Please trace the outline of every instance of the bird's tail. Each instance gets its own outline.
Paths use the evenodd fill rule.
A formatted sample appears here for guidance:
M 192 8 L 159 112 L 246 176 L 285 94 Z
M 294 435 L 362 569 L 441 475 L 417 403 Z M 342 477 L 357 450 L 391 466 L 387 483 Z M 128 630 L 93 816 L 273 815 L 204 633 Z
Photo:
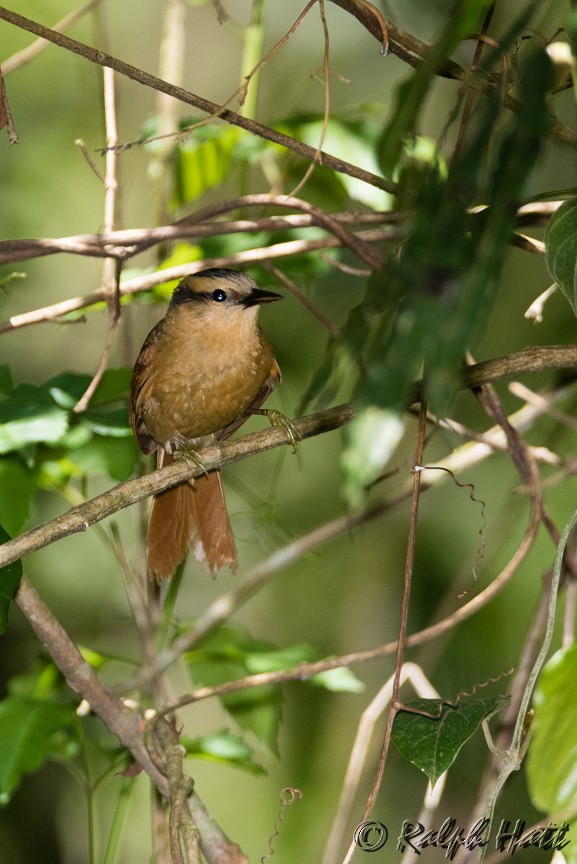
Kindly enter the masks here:
M 197 559 L 214 573 L 219 568 L 228 565 L 235 571 L 237 564 L 236 549 L 226 507 L 220 472 L 211 471 L 195 479 L 194 487 L 187 483 L 183 483 L 154 497 L 148 529 L 147 542 L 147 560 L 149 572 L 158 582 L 170 579 L 192 545 Z M 173 462 L 173 457 L 159 449 L 159 467 Z

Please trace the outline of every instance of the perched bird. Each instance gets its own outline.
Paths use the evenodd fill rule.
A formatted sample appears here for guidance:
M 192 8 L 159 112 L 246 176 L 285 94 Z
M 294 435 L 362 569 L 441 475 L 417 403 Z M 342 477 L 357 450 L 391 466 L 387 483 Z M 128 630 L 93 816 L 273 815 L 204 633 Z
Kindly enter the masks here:
M 259 304 L 280 300 L 281 295 L 259 289 L 248 275 L 228 269 L 208 269 L 183 279 L 174 291 L 166 315 L 149 333 L 137 358 L 132 375 L 129 420 L 139 446 L 145 454 L 158 450 L 158 466 L 166 465 L 182 454 L 195 458 L 195 452 L 230 435 L 262 404 L 280 379 L 280 370 L 269 343 L 257 323 Z M 154 497 L 147 536 L 147 559 L 150 576 L 160 582 L 171 577 L 191 545 L 198 560 L 214 571 L 226 564 L 236 569 L 237 557 L 219 472 L 213 470 L 200 476 L 192 483 L 185 482 Z

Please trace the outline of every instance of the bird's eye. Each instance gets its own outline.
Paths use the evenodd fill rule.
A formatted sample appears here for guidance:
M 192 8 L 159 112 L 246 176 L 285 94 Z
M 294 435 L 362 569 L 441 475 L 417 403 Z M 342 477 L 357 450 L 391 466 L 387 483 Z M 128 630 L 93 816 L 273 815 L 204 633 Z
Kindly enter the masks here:
M 227 293 L 221 289 L 217 289 L 212 292 L 212 299 L 217 302 L 224 302 L 227 298 Z

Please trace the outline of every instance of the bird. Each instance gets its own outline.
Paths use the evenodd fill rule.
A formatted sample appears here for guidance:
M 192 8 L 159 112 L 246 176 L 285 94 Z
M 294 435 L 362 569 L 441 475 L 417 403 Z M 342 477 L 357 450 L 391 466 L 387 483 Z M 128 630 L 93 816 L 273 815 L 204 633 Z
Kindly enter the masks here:
M 158 468 L 186 456 L 200 466 L 196 452 L 229 436 L 253 413 L 268 413 L 273 424 L 278 413 L 259 408 L 281 379 L 281 373 L 270 344 L 258 324 L 259 305 L 283 299 L 281 295 L 260 289 L 248 274 L 231 269 L 211 268 L 185 277 L 174 290 L 166 314 L 146 337 L 133 369 L 129 407 L 129 422 L 140 449 L 147 455 L 156 451 Z M 147 534 L 147 565 L 150 576 L 159 583 L 171 578 L 192 546 L 197 560 L 214 572 L 225 565 L 237 569 L 237 554 L 228 514 L 219 470 L 212 470 L 156 495 L 153 499 Z

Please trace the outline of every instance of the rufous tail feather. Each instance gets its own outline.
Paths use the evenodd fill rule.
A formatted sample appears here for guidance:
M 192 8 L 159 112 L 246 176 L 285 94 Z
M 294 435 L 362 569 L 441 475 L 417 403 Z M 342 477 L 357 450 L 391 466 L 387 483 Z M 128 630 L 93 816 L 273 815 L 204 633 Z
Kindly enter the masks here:
M 149 572 L 158 582 L 170 579 L 189 549 L 193 545 L 196 558 L 214 573 L 218 568 L 229 565 L 234 571 L 237 564 L 236 549 L 228 517 L 220 475 L 217 470 L 196 478 L 194 488 L 188 483 L 181 484 L 154 497 L 148 529 L 147 544 L 147 560 Z M 159 467 L 173 461 L 172 456 L 161 450 L 158 461 Z

